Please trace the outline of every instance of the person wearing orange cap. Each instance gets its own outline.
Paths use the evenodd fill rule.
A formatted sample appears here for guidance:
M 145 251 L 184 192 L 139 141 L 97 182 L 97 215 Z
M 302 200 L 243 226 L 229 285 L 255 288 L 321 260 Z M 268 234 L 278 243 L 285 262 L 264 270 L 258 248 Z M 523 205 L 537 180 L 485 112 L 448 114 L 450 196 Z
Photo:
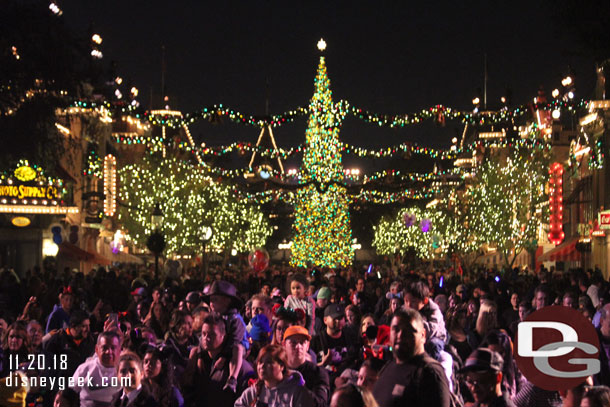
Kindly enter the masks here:
M 306 328 L 298 325 L 288 327 L 284 333 L 283 342 L 287 355 L 287 363 L 289 368 L 293 370 L 297 370 L 303 377 L 305 381 L 305 386 L 311 393 L 315 407 L 326 407 L 329 402 L 330 392 L 329 375 L 325 369 L 308 360 L 308 354 L 311 338 Z

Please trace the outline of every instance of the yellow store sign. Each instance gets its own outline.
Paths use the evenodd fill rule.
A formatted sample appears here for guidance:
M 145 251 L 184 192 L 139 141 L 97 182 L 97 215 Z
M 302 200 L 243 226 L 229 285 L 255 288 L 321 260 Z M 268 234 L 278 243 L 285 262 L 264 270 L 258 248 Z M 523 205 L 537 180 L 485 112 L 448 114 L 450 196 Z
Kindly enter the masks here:
M 55 199 L 58 198 L 57 188 L 53 186 L 28 186 L 23 184 L 21 185 L 0 185 L 0 197 L 9 198 L 25 199 L 26 198 Z

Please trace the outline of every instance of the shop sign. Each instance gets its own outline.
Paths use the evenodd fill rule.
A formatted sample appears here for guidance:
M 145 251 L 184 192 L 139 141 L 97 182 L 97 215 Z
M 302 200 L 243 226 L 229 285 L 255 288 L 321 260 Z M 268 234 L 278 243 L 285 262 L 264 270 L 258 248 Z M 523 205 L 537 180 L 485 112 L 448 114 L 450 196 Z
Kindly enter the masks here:
M 598 215 L 598 221 L 599 229 L 610 229 L 610 210 L 605 210 L 607 211 L 601 211 Z
M 22 199 L 31 198 L 48 199 L 52 200 L 58 198 L 58 191 L 56 186 L 33 186 L 22 184 L 17 185 L 0 185 L 0 198 Z

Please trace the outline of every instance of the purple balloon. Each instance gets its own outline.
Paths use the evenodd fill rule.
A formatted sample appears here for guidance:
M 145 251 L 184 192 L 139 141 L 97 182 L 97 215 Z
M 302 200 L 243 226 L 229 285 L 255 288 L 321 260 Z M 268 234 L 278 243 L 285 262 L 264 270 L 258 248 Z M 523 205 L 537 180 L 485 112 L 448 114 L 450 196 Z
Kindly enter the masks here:
M 421 231 L 424 233 L 427 233 L 430 229 L 431 221 L 428 219 L 423 219 L 420 224 Z
M 406 227 L 408 228 L 414 225 L 416 219 L 415 215 L 407 212 L 403 216 L 403 220 Z

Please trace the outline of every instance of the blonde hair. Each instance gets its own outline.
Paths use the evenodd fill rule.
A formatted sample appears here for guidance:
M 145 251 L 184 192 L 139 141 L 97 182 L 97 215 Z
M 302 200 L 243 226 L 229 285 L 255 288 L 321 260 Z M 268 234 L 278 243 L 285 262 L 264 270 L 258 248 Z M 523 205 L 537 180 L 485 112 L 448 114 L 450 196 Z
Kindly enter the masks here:
M 3 334 L 2 341 L 2 347 L 6 350 L 8 349 L 9 337 L 11 332 L 15 331 L 23 341 L 21 348 L 19 350 L 28 351 L 30 344 L 29 338 L 25 324 L 22 322 L 18 321 L 13 323 L 7 328 Z

